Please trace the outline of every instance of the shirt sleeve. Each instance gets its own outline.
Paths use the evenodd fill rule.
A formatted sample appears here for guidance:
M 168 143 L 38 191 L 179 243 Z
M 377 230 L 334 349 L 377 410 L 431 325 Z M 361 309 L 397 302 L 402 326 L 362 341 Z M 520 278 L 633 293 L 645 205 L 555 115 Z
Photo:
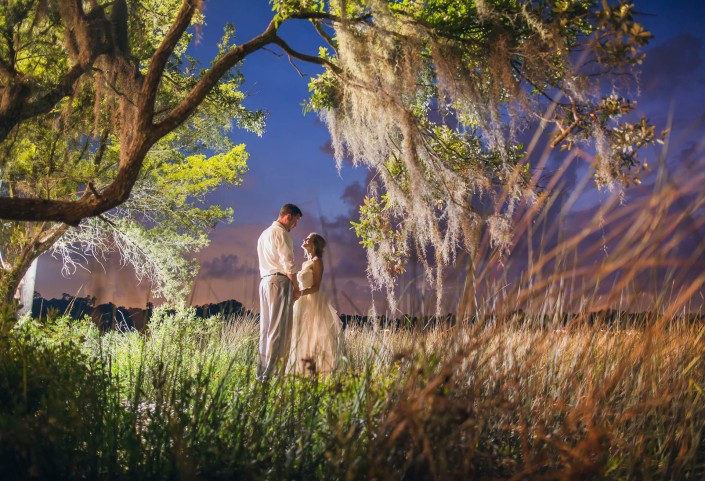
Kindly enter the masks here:
M 288 232 L 282 231 L 277 232 L 276 247 L 277 251 L 282 267 L 283 265 L 287 274 L 295 274 L 296 270 L 293 251 L 293 242 Z

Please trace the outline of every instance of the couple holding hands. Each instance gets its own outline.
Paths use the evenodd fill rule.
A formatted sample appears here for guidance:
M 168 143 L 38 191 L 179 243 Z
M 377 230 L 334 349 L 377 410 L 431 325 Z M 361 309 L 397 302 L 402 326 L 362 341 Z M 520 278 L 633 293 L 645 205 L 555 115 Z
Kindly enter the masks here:
M 257 249 L 261 279 L 259 290 L 260 300 L 260 333 L 257 372 L 258 379 L 266 379 L 283 372 L 291 374 L 323 374 L 331 372 L 337 365 L 342 346 L 342 325 L 336 311 L 330 304 L 326 295 L 320 289 L 324 267 L 322 257 L 326 242 L 318 233 L 311 233 L 304 240 L 302 245 L 306 258 L 298 273 L 294 262 L 293 242 L 289 232 L 295 228 L 302 215 L 301 209 L 292 204 L 286 204 L 280 209 L 278 217 L 259 237 Z

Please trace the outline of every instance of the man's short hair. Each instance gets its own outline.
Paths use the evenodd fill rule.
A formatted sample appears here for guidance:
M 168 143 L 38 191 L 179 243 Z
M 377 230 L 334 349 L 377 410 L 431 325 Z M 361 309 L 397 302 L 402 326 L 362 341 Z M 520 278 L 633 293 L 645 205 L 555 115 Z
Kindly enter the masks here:
M 285 217 L 286 215 L 290 214 L 294 217 L 298 216 L 299 217 L 303 217 L 302 211 L 296 205 L 288 203 L 282 206 L 279 212 L 279 218 Z

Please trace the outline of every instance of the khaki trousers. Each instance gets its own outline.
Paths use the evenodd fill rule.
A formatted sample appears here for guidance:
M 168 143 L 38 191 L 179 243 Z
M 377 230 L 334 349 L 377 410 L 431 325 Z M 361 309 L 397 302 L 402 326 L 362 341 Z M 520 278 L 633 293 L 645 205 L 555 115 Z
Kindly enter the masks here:
M 257 368 L 257 379 L 265 379 L 271 377 L 274 373 L 280 374 L 286 366 L 290 349 L 293 318 L 293 284 L 286 276 L 272 275 L 262 279 L 260 283 L 260 332 Z

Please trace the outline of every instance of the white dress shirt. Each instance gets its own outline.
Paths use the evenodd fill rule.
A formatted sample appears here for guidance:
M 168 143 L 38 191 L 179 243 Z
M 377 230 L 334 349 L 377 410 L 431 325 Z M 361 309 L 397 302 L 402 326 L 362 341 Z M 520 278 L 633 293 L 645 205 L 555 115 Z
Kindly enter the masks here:
M 293 242 L 289 233 L 279 221 L 274 221 L 260 236 L 258 240 L 257 249 L 260 273 L 261 277 L 273 274 L 277 272 L 284 274 L 295 274 L 296 270 L 294 261 Z

